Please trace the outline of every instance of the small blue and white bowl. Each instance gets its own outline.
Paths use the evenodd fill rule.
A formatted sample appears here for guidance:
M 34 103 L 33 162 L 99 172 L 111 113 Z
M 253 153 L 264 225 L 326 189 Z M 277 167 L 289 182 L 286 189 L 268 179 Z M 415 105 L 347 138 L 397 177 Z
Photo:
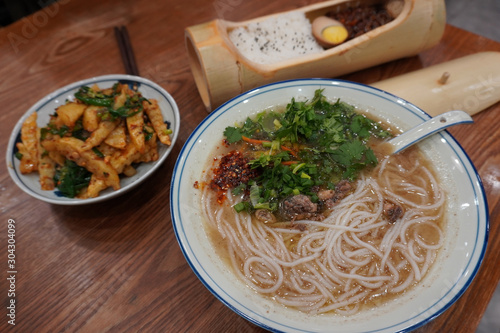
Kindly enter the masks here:
M 145 78 L 129 75 L 116 74 L 96 77 L 72 83 L 49 94 L 40 100 L 23 115 L 14 128 L 9 141 L 6 158 L 7 168 L 12 179 L 22 190 L 33 197 L 49 203 L 63 205 L 81 205 L 99 202 L 116 197 L 132 189 L 154 173 L 166 159 L 170 153 L 176 141 L 180 125 L 180 116 L 176 102 L 168 92 L 157 84 Z M 22 125 L 26 118 L 34 112 L 38 112 L 37 123 L 39 127 L 45 126 L 58 106 L 65 104 L 66 100 L 73 100 L 75 92 L 82 86 L 91 86 L 96 84 L 101 88 L 107 88 L 118 82 L 126 83 L 132 86 L 137 85 L 139 90 L 145 98 L 154 99 L 158 101 L 164 119 L 169 123 L 169 127 L 174 131 L 171 137 L 172 144 L 168 147 L 162 144 L 158 144 L 159 159 L 155 162 L 139 164 L 136 175 L 122 178 L 120 182 L 121 188 L 115 191 L 111 188 L 102 191 L 98 197 L 86 199 L 68 198 L 60 195 L 57 189 L 53 191 L 41 191 L 38 173 L 21 174 L 19 170 L 19 160 L 14 156 L 17 151 L 16 143 L 21 141 L 20 134 Z
M 404 100 L 385 92 L 365 85 L 338 80 L 322 79 L 307 79 L 281 82 L 264 86 L 235 97 L 211 113 L 194 131 L 185 144 L 178 158 L 174 171 L 171 189 L 171 211 L 174 229 L 181 248 L 192 269 L 206 287 L 221 301 L 238 314 L 257 325 L 274 332 L 330 332 L 335 331 L 349 333 L 372 332 L 408 332 L 427 323 L 448 309 L 466 290 L 474 278 L 483 259 L 488 237 L 488 208 L 483 188 L 479 177 L 468 156 L 454 138 L 446 130 L 417 143 L 434 165 L 443 187 L 449 195 L 445 208 L 449 217 L 445 231 L 445 243 L 434 264 L 420 284 L 396 299 L 378 307 L 349 317 L 334 315 L 311 315 L 281 306 L 257 294 L 238 279 L 224 261 L 217 254 L 201 225 L 200 191 L 192 186 L 201 177 L 203 169 L 216 145 L 220 143 L 225 127 L 240 122 L 264 109 L 286 104 L 293 98 L 300 100 L 311 99 L 316 89 L 324 89 L 323 94 L 332 101 L 339 99 L 358 107 L 404 131 L 409 129 L 430 118 L 425 112 Z

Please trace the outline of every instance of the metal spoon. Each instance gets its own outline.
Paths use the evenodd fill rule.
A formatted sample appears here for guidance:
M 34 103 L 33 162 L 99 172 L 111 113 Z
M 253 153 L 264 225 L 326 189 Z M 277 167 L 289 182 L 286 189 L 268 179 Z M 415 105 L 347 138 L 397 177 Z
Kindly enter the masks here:
M 416 143 L 430 135 L 445 129 L 451 126 L 458 124 L 473 123 L 471 116 L 466 112 L 456 110 L 458 111 L 450 111 L 434 117 L 415 127 L 395 137 L 387 142 L 393 149 L 392 154 L 395 154 Z

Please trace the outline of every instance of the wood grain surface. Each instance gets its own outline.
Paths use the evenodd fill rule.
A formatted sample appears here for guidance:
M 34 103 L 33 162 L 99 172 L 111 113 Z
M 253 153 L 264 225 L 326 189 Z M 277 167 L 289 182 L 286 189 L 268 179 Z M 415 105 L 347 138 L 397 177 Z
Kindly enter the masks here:
M 239 316 L 214 297 L 202 284 L 191 270 L 181 252 L 172 227 L 169 205 L 169 191 L 173 167 L 182 146 L 197 124 L 207 116 L 189 68 L 184 42 L 184 27 L 218 18 L 238 21 L 307 5 L 315 1 L 297 0 L 254 1 L 232 0 L 194 0 L 189 2 L 132 0 L 124 1 L 62 0 L 45 9 L 0 30 L 0 145 L 3 149 L 0 155 L 0 292 L 0 332 L 16 331 L 21 332 L 259 332 L 263 330 Z M 118 25 L 126 25 L 133 44 L 141 75 L 161 85 L 175 98 L 181 112 L 181 130 L 171 156 L 161 168 L 141 186 L 127 194 L 103 203 L 77 207 L 56 206 L 39 201 L 22 192 L 7 175 L 5 151 L 12 128 L 28 108 L 46 94 L 69 83 L 94 76 L 125 72 L 112 28 Z M 495 105 L 474 116 L 475 124 L 449 129 L 469 155 L 482 178 L 491 214 L 489 243 L 483 263 L 470 287 L 447 311 L 415 332 L 474 332 L 500 279 L 500 132 L 498 124 L 500 105 Z M 395 61 L 348 75 L 342 78 L 367 84 L 479 51 L 500 51 L 500 44 L 448 25 L 439 45 L 416 56 Z M 16 326 L 10 325 L 6 316 L 9 303 L 7 273 L 7 226 L 9 218 L 16 221 Z M 495 94 L 500 88 L 500 83 L 496 81 Z

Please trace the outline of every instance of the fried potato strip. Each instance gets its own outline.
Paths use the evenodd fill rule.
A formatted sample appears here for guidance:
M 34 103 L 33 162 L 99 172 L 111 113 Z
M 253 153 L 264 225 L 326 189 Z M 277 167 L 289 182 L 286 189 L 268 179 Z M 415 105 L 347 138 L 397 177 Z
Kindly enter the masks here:
M 20 163 L 20 171 L 24 174 L 39 170 L 38 169 L 38 154 L 37 131 L 37 113 L 35 112 L 28 117 L 22 125 L 21 130 L 21 137 L 22 143 L 15 144 L 22 156 Z
M 40 129 L 37 129 L 37 134 L 38 156 L 39 164 L 38 168 L 39 176 L 39 180 L 42 190 L 54 190 L 55 186 L 54 178 L 55 174 L 55 162 L 49 155 L 47 151 L 41 146 L 40 139 L 41 134 L 40 133 Z
M 58 117 L 62 122 L 65 125 L 69 127 L 74 127 L 76 122 L 82 115 L 87 107 L 85 104 L 83 104 L 72 102 L 70 102 L 63 105 L 59 106 L 56 110 Z
M 171 145 L 171 140 L 165 123 L 160 109 L 156 100 L 152 99 L 150 104 L 146 102 L 143 103 L 145 112 L 148 116 L 155 131 L 160 141 L 161 142 L 166 145 Z
M 97 106 L 92 106 L 93 105 L 86 107 L 86 108 L 83 114 L 82 123 L 83 128 L 87 131 L 90 132 L 97 130 L 100 120 L 98 113 L 101 108 Z
M 134 143 L 140 153 L 144 153 L 146 148 L 145 143 L 145 138 L 143 130 L 144 127 L 143 112 L 140 112 L 132 116 L 126 118 L 127 126 L 131 141 Z
M 96 177 L 94 173 L 91 177 L 89 185 L 87 188 L 87 191 L 84 196 L 86 198 L 94 198 L 98 196 L 100 192 L 108 187 L 105 181 L 97 177 Z
M 119 149 L 123 149 L 126 147 L 127 143 L 127 135 L 126 130 L 125 123 L 124 121 L 120 121 L 120 122 L 109 134 L 103 142 L 110 146 Z
M 130 141 L 124 150 L 121 150 L 114 153 L 110 160 L 110 163 L 113 167 L 118 173 L 122 173 L 125 166 L 129 165 L 142 155 L 137 149 L 136 145 Z
M 112 121 L 108 120 L 104 120 L 99 123 L 98 127 L 95 131 L 91 133 L 90 137 L 86 140 L 82 147 L 83 150 L 89 150 L 103 142 L 108 136 L 115 128 L 121 120 L 117 119 Z

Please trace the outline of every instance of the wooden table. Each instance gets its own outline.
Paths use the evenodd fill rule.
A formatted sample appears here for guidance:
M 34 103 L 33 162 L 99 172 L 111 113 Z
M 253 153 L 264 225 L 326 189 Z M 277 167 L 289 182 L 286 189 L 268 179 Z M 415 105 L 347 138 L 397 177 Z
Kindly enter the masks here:
M 0 251 L 1 255 L 0 284 L 1 304 L 0 331 L 5 332 L 14 328 L 7 323 L 6 308 L 9 303 L 7 277 L 7 226 L 9 218 L 16 221 L 16 328 L 19 332 L 100 331 L 185 332 L 258 332 L 263 330 L 239 316 L 216 299 L 199 281 L 186 262 L 177 243 L 171 223 L 169 205 L 169 188 L 173 167 L 179 151 L 193 129 L 207 115 L 189 69 L 184 43 L 184 28 L 219 17 L 239 21 L 310 4 L 306 0 L 246 1 L 241 0 L 190 1 L 188 6 L 179 1 L 134 1 L 62 0 L 50 7 L 0 30 L 0 130 L 0 146 L 6 147 L 11 130 L 17 121 L 28 108 L 46 94 L 69 83 L 85 78 L 124 71 L 113 32 L 115 25 L 126 25 L 130 33 L 141 75 L 158 83 L 173 95 L 181 111 L 181 129 L 177 143 L 168 161 L 143 185 L 132 192 L 107 202 L 81 207 L 56 206 L 33 199 L 16 187 L 7 174 L 4 150 L 0 155 Z M 450 309 L 416 332 L 474 332 L 500 279 L 500 132 L 497 122 L 500 104 L 496 105 L 474 116 L 475 124 L 450 130 L 470 156 L 484 182 L 491 216 L 490 240 L 483 264 L 469 289 Z M 437 46 L 414 57 L 395 61 L 343 77 L 366 84 L 476 52 L 489 50 L 500 51 L 500 44 L 448 25 L 443 39 Z

